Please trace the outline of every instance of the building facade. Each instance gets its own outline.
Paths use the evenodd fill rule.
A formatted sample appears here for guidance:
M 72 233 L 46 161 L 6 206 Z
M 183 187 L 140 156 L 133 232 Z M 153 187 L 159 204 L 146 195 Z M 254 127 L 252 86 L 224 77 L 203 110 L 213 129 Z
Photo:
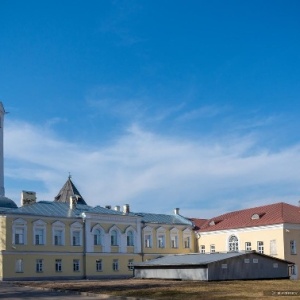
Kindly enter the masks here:
M 207 220 L 197 232 L 198 252 L 203 253 L 230 252 L 241 251 L 255 251 L 292 262 L 296 264 L 290 268 L 290 274 L 292 279 L 299 279 L 298 268 L 300 261 L 300 254 L 299 250 L 300 240 L 300 207 L 284 203 L 276 203 L 268 205 L 227 213 Z
M 178 208 L 173 215 L 141 213 L 131 213 L 129 205 L 117 206 L 113 208 L 100 206 L 92 207 L 86 203 L 69 177 L 67 181 L 53 201 L 36 201 L 36 193 L 22 191 L 21 207 L 17 207 L 13 202 L 0 202 L 0 225 L 1 230 L 0 253 L 0 279 L 5 280 L 21 280 L 102 278 L 125 277 L 132 277 L 133 263 L 138 262 L 168 254 L 194 252 L 193 225 L 191 221 L 179 215 Z

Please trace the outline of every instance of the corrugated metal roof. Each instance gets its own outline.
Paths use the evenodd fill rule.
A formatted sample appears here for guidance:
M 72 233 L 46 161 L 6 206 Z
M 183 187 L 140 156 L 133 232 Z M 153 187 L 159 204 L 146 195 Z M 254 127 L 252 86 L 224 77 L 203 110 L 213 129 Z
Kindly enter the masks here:
M 86 212 L 92 209 L 91 207 L 86 205 L 77 205 L 75 209 L 70 209 L 68 203 L 64 203 L 48 201 L 40 201 L 34 204 L 26 205 L 15 209 L 11 209 L 5 213 L 8 214 L 30 215 L 34 215 L 48 217 L 79 217 L 82 212 Z
M 135 214 L 141 217 L 142 217 L 142 221 L 146 223 L 168 224 L 173 225 L 171 224 L 178 225 L 192 225 L 192 223 L 189 219 L 185 218 L 180 215 L 175 215 L 177 214 L 171 215 L 164 214 L 144 213 L 137 213 Z
M 222 253 L 200 254 L 184 254 L 170 255 L 155 259 L 150 260 L 145 262 L 133 264 L 136 266 L 152 266 L 187 265 L 205 265 L 214 262 L 219 261 L 230 258 L 240 256 L 245 254 L 245 252 L 230 252 L 226 253 Z
M 97 214 L 104 214 L 124 216 L 137 217 L 141 218 L 143 222 L 148 223 L 162 224 L 177 225 L 187 225 L 192 226 L 192 222 L 189 220 L 179 215 L 153 214 L 155 213 L 136 213 L 132 212 L 126 213 L 119 211 L 99 206 L 93 207 L 86 205 L 77 203 L 76 207 L 73 209 L 69 209 L 69 203 L 64 202 L 50 201 L 40 201 L 35 203 L 17 208 L 13 208 L 8 210 L 0 210 L 0 212 L 7 214 L 32 215 L 42 216 L 47 217 L 79 217 L 82 212 Z

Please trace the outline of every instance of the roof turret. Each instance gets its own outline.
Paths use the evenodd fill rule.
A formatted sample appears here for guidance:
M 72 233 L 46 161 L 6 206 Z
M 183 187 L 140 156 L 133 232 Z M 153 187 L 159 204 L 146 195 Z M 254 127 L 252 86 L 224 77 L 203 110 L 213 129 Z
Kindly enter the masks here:
M 86 205 L 88 204 L 86 203 L 81 195 L 78 190 L 73 183 L 71 179 L 71 176 L 69 175 L 68 179 L 64 185 L 61 189 L 58 194 L 54 199 L 54 203 L 55 202 L 69 203 L 70 199 L 70 197 L 75 196 L 77 199 L 77 204 L 81 204 Z

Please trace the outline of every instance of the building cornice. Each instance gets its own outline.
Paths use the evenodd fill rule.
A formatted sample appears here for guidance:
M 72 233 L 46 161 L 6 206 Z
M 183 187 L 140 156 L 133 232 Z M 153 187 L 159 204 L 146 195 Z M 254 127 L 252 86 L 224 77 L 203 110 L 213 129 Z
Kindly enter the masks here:
M 202 232 L 200 231 L 195 234 L 202 236 L 221 234 L 225 234 L 237 232 L 242 232 L 261 231 L 269 230 L 284 229 L 284 224 L 276 224 L 274 225 L 259 226 L 253 227 L 237 228 L 231 229 L 221 230 Z M 300 229 L 300 226 L 299 227 Z

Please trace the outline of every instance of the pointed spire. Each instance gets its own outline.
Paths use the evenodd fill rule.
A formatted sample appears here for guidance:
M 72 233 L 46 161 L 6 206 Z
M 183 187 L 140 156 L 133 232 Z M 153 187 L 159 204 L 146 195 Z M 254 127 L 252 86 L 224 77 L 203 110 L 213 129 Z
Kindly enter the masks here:
M 70 199 L 70 197 L 75 196 L 77 199 L 77 204 L 82 204 L 87 205 L 87 204 L 82 197 L 78 190 L 75 186 L 71 179 L 71 175 L 70 172 L 68 178 L 66 182 L 59 192 L 57 196 L 54 198 L 54 202 L 58 202 L 69 203 Z

